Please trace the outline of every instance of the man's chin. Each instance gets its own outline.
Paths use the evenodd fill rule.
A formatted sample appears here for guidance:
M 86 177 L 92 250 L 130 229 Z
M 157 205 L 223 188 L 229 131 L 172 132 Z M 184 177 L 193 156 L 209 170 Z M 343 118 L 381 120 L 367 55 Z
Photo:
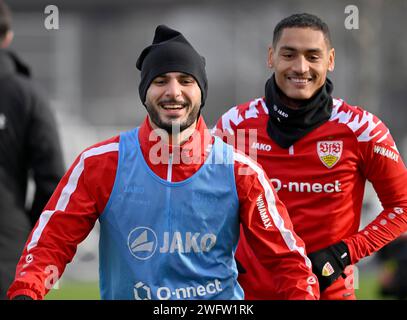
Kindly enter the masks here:
M 288 94 L 286 94 L 287 97 L 294 100 L 306 100 L 310 99 L 313 95 L 312 93 L 308 92 L 300 92 L 296 91 L 298 92 L 291 92 Z
M 181 132 L 188 128 L 191 125 L 185 124 L 187 123 L 182 123 L 178 121 L 173 121 L 171 122 L 162 122 L 160 128 L 166 131 L 167 133 L 172 134 Z

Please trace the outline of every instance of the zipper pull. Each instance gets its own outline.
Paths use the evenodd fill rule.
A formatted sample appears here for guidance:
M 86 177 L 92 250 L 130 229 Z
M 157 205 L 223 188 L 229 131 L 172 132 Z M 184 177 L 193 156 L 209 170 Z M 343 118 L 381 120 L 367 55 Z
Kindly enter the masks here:
M 173 157 L 173 153 L 171 153 L 170 152 L 169 157 L 167 172 L 167 181 L 170 182 L 172 181 L 172 171 Z

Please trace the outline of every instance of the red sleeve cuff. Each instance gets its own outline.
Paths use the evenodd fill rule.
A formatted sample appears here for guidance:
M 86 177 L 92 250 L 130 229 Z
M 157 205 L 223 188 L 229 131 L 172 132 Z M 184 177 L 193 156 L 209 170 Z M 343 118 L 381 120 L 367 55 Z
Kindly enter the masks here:
M 360 260 L 356 255 L 354 248 L 352 244 L 352 241 L 345 239 L 346 240 L 341 240 L 347 245 L 352 265 L 357 263 Z

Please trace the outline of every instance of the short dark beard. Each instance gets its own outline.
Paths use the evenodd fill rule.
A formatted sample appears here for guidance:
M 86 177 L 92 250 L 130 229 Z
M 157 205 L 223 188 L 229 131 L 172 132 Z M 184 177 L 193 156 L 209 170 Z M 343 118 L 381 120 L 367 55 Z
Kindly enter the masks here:
M 189 103 L 184 107 L 189 108 L 193 108 L 193 110 L 188 116 L 186 120 L 178 125 L 173 125 L 173 123 L 167 123 L 162 121 L 159 114 L 158 110 L 155 108 L 150 106 L 146 100 L 145 106 L 152 122 L 159 128 L 165 130 L 169 134 L 173 134 L 173 128 L 176 132 L 174 133 L 179 133 L 190 127 L 197 119 L 199 115 L 200 108 L 196 108 L 192 106 L 191 107 Z

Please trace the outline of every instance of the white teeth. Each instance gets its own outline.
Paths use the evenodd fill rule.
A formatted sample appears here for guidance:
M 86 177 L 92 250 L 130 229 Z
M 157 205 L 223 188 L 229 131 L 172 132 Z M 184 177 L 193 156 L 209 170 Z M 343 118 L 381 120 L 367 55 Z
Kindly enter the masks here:
M 181 109 L 185 106 L 181 105 L 163 105 L 161 106 L 165 109 L 170 109 L 172 110 L 175 109 L 173 110 L 177 109 Z
M 306 83 L 310 80 L 307 79 L 295 78 L 290 78 L 293 82 L 305 84 Z

